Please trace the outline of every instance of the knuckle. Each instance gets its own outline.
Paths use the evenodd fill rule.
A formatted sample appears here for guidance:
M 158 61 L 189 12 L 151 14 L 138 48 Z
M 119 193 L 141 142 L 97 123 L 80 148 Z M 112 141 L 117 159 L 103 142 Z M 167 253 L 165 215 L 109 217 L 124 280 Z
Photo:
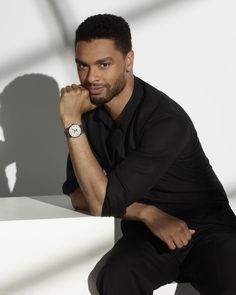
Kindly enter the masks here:
M 179 224 L 175 229 L 175 234 L 180 235 L 178 234 L 182 234 L 182 228 Z
M 83 95 L 86 96 L 90 93 L 89 92 L 87 89 L 83 89 L 82 92 Z
M 172 240 L 170 239 L 166 239 L 164 240 L 170 247 L 172 244 Z
M 81 88 L 81 89 L 84 93 L 88 93 L 89 91 L 89 90 L 85 88 Z
M 187 233 L 186 232 L 186 237 L 188 241 L 191 240 L 191 235 L 190 235 Z
M 183 232 L 183 230 L 182 225 L 181 227 L 180 225 L 176 227 L 176 233 L 178 234 Z
M 181 219 L 180 223 L 181 227 L 185 227 L 184 228 L 187 226 L 185 222 L 186 221 L 182 221 Z
M 173 234 L 169 234 L 165 236 L 165 240 L 168 242 L 172 240 L 174 235 Z
M 183 232 L 187 232 L 185 231 L 188 230 L 187 224 L 184 222 L 185 223 L 181 224 L 181 229 Z

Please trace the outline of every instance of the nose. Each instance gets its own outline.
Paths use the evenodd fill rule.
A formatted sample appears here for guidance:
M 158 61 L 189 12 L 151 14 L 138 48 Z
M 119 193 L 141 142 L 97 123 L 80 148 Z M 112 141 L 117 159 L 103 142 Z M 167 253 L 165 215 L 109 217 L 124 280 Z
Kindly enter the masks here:
M 99 81 L 100 77 L 99 79 L 99 69 L 98 71 L 97 67 L 95 67 L 91 66 L 88 71 L 87 73 L 86 80 L 87 82 L 92 84 L 93 83 Z

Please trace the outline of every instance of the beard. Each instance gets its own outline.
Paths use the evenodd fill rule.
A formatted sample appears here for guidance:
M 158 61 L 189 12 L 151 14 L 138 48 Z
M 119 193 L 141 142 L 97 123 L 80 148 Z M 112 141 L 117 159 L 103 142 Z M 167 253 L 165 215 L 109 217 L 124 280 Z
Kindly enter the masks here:
M 90 94 L 90 99 L 91 103 L 97 106 L 101 106 L 110 101 L 116 96 L 122 92 L 126 85 L 126 81 L 124 76 L 122 73 L 115 82 L 113 86 L 107 83 L 103 84 L 99 84 L 99 85 L 85 82 L 85 83 L 81 85 L 89 89 L 89 87 L 94 86 L 101 86 L 105 88 L 106 90 L 106 95 L 104 96 L 98 97 L 91 95 Z

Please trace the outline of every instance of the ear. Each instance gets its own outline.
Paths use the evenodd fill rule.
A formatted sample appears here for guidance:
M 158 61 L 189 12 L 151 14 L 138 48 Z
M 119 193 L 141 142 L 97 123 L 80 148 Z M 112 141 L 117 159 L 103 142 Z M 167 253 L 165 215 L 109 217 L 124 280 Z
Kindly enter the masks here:
M 128 72 L 132 71 L 133 67 L 134 59 L 134 51 L 132 50 L 128 52 L 126 56 L 126 72 Z

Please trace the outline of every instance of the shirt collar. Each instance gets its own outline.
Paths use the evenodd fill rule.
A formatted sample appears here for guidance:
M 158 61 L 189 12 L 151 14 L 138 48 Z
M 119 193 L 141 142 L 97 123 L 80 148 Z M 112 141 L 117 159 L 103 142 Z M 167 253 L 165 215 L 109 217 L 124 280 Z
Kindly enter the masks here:
M 117 122 L 117 123 L 113 120 L 108 112 L 104 106 L 99 107 L 95 113 L 95 120 L 100 122 L 110 129 L 114 128 L 114 126 L 121 129 L 122 131 L 126 130 L 132 118 L 135 111 L 138 107 L 139 104 L 142 100 L 143 92 L 143 88 L 140 79 L 134 76 L 134 88 L 131 96 L 121 113 L 121 121 Z

